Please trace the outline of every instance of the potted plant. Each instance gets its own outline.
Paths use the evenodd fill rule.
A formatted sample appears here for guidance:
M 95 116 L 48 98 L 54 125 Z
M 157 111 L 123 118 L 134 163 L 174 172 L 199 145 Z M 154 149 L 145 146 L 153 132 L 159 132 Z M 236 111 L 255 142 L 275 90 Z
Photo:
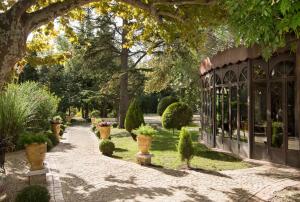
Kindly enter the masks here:
M 153 136 L 158 132 L 155 129 L 148 125 L 142 125 L 136 130 L 134 130 L 134 132 L 137 136 L 137 140 L 139 151 L 140 153 L 145 154 L 149 154 L 149 150 L 151 146 Z
M 24 134 L 20 136 L 19 141 L 20 144 L 25 146 L 26 152 L 26 156 L 31 166 L 30 170 L 34 171 L 35 170 L 40 170 L 44 168 L 43 162 L 44 162 L 46 151 L 47 153 L 47 136 L 43 134 L 25 133 Z
M 100 117 L 100 111 L 98 110 L 93 110 L 90 114 L 91 119 L 91 123 L 94 125 L 96 121 L 96 119 Z
M 62 122 L 62 118 L 59 116 L 55 116 L 51 121 L 52 129 L 53 133 L 57 136 L 58 139 L 60 139 L 60 129 L 61 131 L 60 125 Z
M 97 128 L 100 133 L 100 138 L 103 139 L 108 139 L 110 135 L 111 127 L 111 123 L 109 122 L 101 122 L 97 124 Z

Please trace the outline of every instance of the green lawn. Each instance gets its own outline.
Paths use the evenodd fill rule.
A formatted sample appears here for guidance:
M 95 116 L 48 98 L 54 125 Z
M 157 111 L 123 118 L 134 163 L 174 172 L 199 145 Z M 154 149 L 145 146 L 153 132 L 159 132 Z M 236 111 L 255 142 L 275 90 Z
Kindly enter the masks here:
M 222 153 L 209 150 L 206 146 L 197 142 L 198 135 L 197 128 L 188 128 L 191 132 L 194 143 L 195 149 L 195 155 L 191 163 L 192 167 L 207 170 L 217 171 L 222 170 L 239 169 L 251 167 L 251 165 L 229 155 Z M 155 156 L 152 159 L 152 163 L 156 166 L 171 169 L 175 169 L 180 168 L 183 164 L 180 160 L 177 151 L 178 135 L 179 131 L 175 131 L 175 132 L 161 129 L 158 134 L 153 140 L 151 150 L 150 152 Z M 114 128 L 111 135 L 116 147 L 116 151 L 114 153 L 114 157 L 122 159 L 128 161 L 136 161 L 135 157 L 138 151 L 137 144 L 126 131 Z

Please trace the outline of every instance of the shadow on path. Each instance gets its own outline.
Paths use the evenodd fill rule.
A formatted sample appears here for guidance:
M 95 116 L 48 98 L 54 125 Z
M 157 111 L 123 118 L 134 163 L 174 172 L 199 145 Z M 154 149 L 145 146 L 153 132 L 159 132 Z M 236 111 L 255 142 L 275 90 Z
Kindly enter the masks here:
M 99 188 L 94 185 L 90 185 L 87 181 L 73 174 L 66 174 L 70 177 L 62 177 L 61 180 L 63 189 L 64 197 L 67 201 L 103 202 L 102 201 L 108 202 L 118 200 L 132 200 L 141 202 L 146 199 L 151 200 L 155 200 L 158 196 L 160 199 L 168 197 L 173 196 L 176 191 L 184 191 L 184 193 L 189 199 L 185 202 L 203 201 L 212 202 L 208 197 L 201 195 L 193 188 L 184 186 L 160 187 L 150 187 L 136 186 L 135 181 L 134 183 L 135 178 L 131 177 L 127 180 L 120 180 L 115 177 L 110 175 L 104 178 L 106 181 L 117 183 L 117 185 L 109 185 Z M 144 198 L 140 200 L 139 198 Z M 101 181 L 101 179 L 98 180 Z

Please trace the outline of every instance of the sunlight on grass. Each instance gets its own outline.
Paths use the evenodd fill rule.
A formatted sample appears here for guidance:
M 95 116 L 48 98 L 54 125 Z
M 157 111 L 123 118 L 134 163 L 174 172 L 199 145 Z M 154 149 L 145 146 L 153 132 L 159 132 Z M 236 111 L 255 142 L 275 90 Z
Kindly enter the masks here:
M 191 163 L 192 167 L 204 169 L 209 170 L 224 170 L 239 169 L 251 167 L 251 165 L 242 161 L 241 160 L 226 154 L 209 150 L 206 146 L 197 142 L 198 136 L 198 132 L 197 128 L 193 127 L 187 128 L 191 131 L 193 142 L 194 140 L 195 151 L 195 155 Z M 179 131 L 172 131 L 161 129 L 158 133 L 153 140 L 151 149 L 150 153 L 154 155 L 152 162 L 154 165 L 161 166 L 165 168 L 175 169 L 180 168 L 183 164 L 180 160 L 177 150 L 178 137 Z M 124 130 L 113 128 L 111 136 L 112 136 L 112 140 L 115 144 L 116 148 L 114 155 L 118 158 L 129 161 L 136 161 L 136 155 L 138 151 L 137 143 L 131 138 L 130 134 Z

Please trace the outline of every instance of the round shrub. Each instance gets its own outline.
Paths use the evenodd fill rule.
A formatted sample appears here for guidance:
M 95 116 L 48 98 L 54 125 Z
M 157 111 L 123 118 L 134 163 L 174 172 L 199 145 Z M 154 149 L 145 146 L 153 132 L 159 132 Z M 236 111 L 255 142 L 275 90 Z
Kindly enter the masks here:
M 126 114 L 125 123 L 125 129 L 129 132 L 130 132 L 133 138 L 134 139 L 136 139 L 136 135 L 132 133 L 132 130 L 136 129 L 143 124 L 145 124 L 144 119 L 143 113 L 139 102 L 138 100 L 134 99 L 131 103 Z
M 100 143 L 100 144 L 99 148 L 103 155 L 109 156 L 113 156 L 112 155 L 115 149 L 115 146 L 113 142 L 109 140 L 102 140 Z
M 181 127 L 186 126 L 192 121 L 192 115 L 193 117 L 192 109 L 186 104 L 181 102 L 177 102 L 168 106 L 166 110 L 164 112 L 162 116 L 162 125 L 164 128 L 171 129 L 181 129 Z
M 157 107 L 157 112 L 161 117 L 163 113 L 167 107 L 173 103 L 178 102 L 177 98 L 176 98 L 172 96 L 169 96 L 162 98 L 159 103 Z
M 57 135 L 53 134 L 50 130 L 49 132 L 46 132 L 47 137 L 49 138 L 47 139 L 50 139 L 54 147 L 55 146 L 59 143 L 59 141 L 56 136 Z
M 50 200 L 50 195 L 47 189 L 47 188 L 44 187 L 39 185 L 32 185 L 25 188 L 18 194 L 16 198 L 16 202 L 49 202 Z

